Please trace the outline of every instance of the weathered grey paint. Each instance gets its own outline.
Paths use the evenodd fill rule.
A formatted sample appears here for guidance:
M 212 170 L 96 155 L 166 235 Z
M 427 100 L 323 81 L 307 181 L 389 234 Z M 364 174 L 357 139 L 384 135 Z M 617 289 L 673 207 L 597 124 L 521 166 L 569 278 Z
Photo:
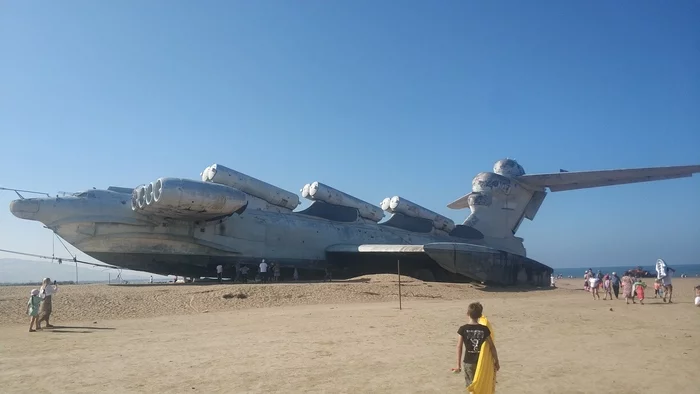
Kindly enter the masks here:
M 384 213 L 381 208 L 324 184 L 317 181 L 310 184 L 308 190 L 308 196 L 304 196 L 313 201 L 322 201 L 330 204 L 348 207 L 356 209 L 360 217 L 370 220 L 374 222 L 378 222 L 384 218 Z
M 528 176 L 515 160 L 497 161 L 493 173 L 481 173 L 473 180 L 473 192 L 448 205 L 453 208 L 471 208 L 472 212 L 463 225 L 458 225 L 449 233 L 435 229 L 430 220 L 396 213 L 384 224 L 363 218 L 356 208 L 315 200 L 307 210 L 296 212 L 225 185 L 188 180 L 186 193 L 182 189 L 175 195 L 192 197 L 186 205 L 202 207 L 204 212 L 183 208 L 182 201 L 169 200 L 169 206 L 180 207 L 166 212 L 139 208 L 139 202 L 147 208 L 146 194 L 155 192 L 153 187 L 137 189 L 136 208 L 132 210 L 131 197 L 121 188 L 94 190 L 63 198 L 14 200 L 9 207 L 18 218 L 42 222 L 80 250 L 106 263 L 127 268 L 165 274 L 196 276 L 212 275 L 215 264 L 257 263 L 263 258 L 279 262 L 288 267 L 324 268 L 328 263 L 336 270 L 349 275 L 376 272 L 394 272 L 396 259 L 401 258 L 409 271 L 433 273 L 438 279 L 455 280 L 466 277 L 484 282 L 510 284 L 526 282 L 547 285 L 551 268 L 527 258 L 522 239 L 514 236 L 523 218 L 533 219 L 546 195 L 545 188 L 560 190 L 681 177 L 700 171 L 700 166 L 692 166 L 655 169 L 644 179 L 645 170 L 625 170 L 593 176 L 588 173 L 569 173 Z M 211 194 L 213 185 L 224 188 L 241 207 L 233 213 L 219 218 L 205 207 L 217 207 L 216 196 Z M 196 198 L 214 198 L 206 205 Z M 278 198 L 280 203 L 292 200 Z
M 300 205 L 300 201 L 298 196 L 292 193 L 262 181 L 219 164 L 213 164 L 205 169 L 201 175 L 202 181 L 225 185 L 235 188 L 249 195 L 259 198 L 268 202 L 273 205 L 285 208 L 291 211 Z
M 410 217 L 420 218 L 429 220 L 436 229 L 448 232 L 452 231 L 455 227 L 454 222 L 450 219 L 400 196 L 394 196 L 389 199 L 387 207 L 383 206 L 387 203 L 385 198 L 380 205 L 382 209 L 390 213 L 401 213 Z

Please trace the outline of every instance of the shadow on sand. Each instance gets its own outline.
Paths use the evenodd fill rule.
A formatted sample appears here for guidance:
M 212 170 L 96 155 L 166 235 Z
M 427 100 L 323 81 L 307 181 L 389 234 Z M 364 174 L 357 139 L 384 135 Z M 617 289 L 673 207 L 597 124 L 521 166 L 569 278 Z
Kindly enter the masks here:
M 264 284 L 270 285 L 273 284 L 304 284 L 325 283 L 329 283 L 328 281 L 320 280 L 277 281 L 257 282 L 250 280 L 246 283 L 238 282 L 234 282 L 229 280 L 225 280 L 221 283 L 211 280 L 201 280 L 194 283 L 179 283 L 175 284 L 171 282 L 167 283 L 116 283 L 108 284 L 109 286 L 122 287 L 162 287 L 183 286 L 194 287 L 230 285 L 240 285 L 245 284 L 249 285 Z M 333 279 L 330 283 L 367 283 L 371 282 L 371 278 L 357 278 L 353 279 Z
M 474 286 L 474 289 L 485 292 L 502 293 L 516 293 L 542 291 L 550 291 L 557 288 L 555 287 L 533 286 L 529 285 L 515 286 L 502 286 L 489 285 L 485 286 Z
M 115 330 L 115 328 L 109 327 L 97 327 L 77 326 L 54 326 L 53 329 L 72 329 L 93 330 Z
M 53 326 L 52 328 L 48 328 L 44 327 L 41 331 L 45 332 L 60 333 L 78 333 L 83 334 L 96 332 L 94 331 L 98 330 L 115 330 L 115 328 L 107 327 L 94 327 L 72 326 Z
M 49 330 L 45 330 L 45 331 L 49 331 L 53 333 L 78 333 L 80 334 L 93 333 L 93 331 L 86 331 L 84 330 L 80 331 L 76 331 L 58 330 L 53 329 Z
M 664 302 L 660 300 L 648 299 L 645 298 L 645 302 L 644 305 L 668 305 L 668 303 L 664 303 Z M 675 301 L 675 300 L 670 303 L 670 305 L 677 304 L 694 304 L 694 302 L 686 301 Z M 637 299 L 637 304 L 639 304 L 639 302 Z

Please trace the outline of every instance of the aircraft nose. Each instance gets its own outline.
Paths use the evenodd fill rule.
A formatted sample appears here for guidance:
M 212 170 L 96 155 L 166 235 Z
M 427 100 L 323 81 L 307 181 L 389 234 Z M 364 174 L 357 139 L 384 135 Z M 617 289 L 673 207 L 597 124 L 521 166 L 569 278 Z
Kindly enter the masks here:
M 13 215 L 19 218 L 24 219 L 28 219 L 30 220 L 35 219 L 36 214 L 39 212 L 40 204 L 38 200 L 32 199 L 24 199 L 22 200 L 15 200 L 10 203 L 10 210 Z

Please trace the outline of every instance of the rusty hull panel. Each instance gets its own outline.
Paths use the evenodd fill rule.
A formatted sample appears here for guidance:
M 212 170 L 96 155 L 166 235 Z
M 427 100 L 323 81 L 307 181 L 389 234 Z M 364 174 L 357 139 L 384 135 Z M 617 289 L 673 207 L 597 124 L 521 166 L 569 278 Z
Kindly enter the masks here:
M 550 276 L 553 272 L 553 269 L 529 258 L 481 246 L 456 243 L 431 243 L 423 246 L 425 253 L 445 270 L 471 278 L 483 283 L 505 285 L 528 284 L 539 286 L 549 285 Z

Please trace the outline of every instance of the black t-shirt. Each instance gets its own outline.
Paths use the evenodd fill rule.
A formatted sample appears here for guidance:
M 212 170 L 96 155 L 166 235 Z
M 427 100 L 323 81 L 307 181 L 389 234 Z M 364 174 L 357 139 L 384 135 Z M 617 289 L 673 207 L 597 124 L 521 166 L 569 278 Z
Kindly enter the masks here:
M 490 335 L 490 331 L 488 327 L 480 324 L 467 324 L 462 326 L 458 329 L 458 333 L 463 339 L 466 350 L 463 361 L 468 364 L 477 364 L 482 344 L 483 344 Z

